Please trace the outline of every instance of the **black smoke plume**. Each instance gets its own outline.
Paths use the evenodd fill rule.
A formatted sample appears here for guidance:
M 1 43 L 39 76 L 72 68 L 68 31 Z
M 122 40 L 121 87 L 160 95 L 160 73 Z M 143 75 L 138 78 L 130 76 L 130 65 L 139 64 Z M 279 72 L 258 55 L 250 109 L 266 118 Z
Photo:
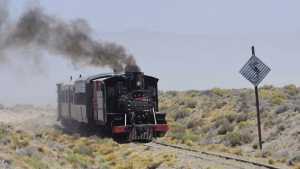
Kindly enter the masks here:
M 134 58 L 126 52 L 125 48 L 117 44 L 109 42 L 104 42 L 97 40 L 91 36 L 91 30 L 87 22 L 83 19 L 79 19 L 67 22 L 59 18 L 47 14 L 39 7 L 33 7 L 26 10 L 15 22 L 7 19 L 9 15 L 7 6 L 7 1 L 4 0 L 0 0 L 0 50 L 2 51 L 28 48 L 35 49 L 44 49 L 53 54 L 61 56 L 69 60 L 75 65 L 84 66 L 109 67 L 117 72 L 124 71 L 126 64 L 135 64 Z M 10 59 L 11 56 L 6 55 L 0 52 L 0 62 L 3 60 Z

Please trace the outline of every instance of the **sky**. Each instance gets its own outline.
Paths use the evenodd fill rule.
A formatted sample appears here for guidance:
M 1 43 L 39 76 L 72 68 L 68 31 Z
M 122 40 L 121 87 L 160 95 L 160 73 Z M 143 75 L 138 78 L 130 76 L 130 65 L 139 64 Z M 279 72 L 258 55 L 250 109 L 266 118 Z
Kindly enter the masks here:
M 300 51 L 300 22 L 298 21 L 300 1 L 283 0 L 254 0 L 250 1 L 238 0 L 212 0 L 208 1 L 200 0 L 153 0 L 149 1 L 133 0 L 120 1 L 114 0 L 91 0 L 87 1 L 77 0 L 42 0 L 38 1 L 18 0 L 10 0 L 11 17 L 17 18 L 28 6 L 28 2 L 39 3 L 45 12 L 68 21 L 80 18 L 87 20 L 93 30 L 93 35 L 98 39 L 115 42 L 125 47 L 129 53 L 133 54 L 145 74 L 156 76 L 160 79 L 159 90 L 188 90 L 192 89 L 203 90 L 215 87 L 226 88 L 247 88 L 252 87 L 250 83 L 241 77 L 239 70 L 251 55 L 251 46 L 255 45 L 256 55 L 273 69 L 261 85 L 270 84 L 277 86 L 291 84 L 300 85 L 299 71 Z M 56 83 L 68 80 L 70 76 L 77 77 L 80 73 L 85 76 L 112 71 L 106 68 L 82 68 L 76 67 L 67 61 L 56 56 L 52 56 L 46 51 L 40 54 L 43 55 L 43 66 L 32 69 L 34 65 L 32 61 L 20 58 L 9 64 L 0 65 L 1 86 L 0 91 L 0 103 L 9 104 L 21 103 L 54 104 L 56 100 Z

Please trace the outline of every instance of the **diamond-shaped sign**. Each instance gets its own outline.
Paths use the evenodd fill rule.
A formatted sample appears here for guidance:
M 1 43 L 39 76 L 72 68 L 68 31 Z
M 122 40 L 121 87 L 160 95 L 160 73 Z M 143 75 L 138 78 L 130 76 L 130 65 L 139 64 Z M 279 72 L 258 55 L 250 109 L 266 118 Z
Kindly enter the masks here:
M 241 75 L 251 82 L 254 86 L 258 86 L 259 84 L 266 76 L 270 71 L 271 69 L 266 65 L 257 57 L 253 55 L 242 68 L 240 71 Z

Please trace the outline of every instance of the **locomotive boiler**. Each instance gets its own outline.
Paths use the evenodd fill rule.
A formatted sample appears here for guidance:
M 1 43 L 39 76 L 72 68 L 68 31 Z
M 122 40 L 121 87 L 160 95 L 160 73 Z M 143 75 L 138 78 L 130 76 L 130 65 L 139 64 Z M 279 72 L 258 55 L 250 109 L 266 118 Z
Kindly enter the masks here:
M 146 75 L 143 72 L 134 70 L 127 69 L 124 73 L 101 74 L 85 78 L 81 77 L 73 82 L 63 83 L 57 84 L 58 102 L 58 118 L 63 124 L 68 123 L 79 123 L 88 124 L 89 127 L 100 127 L 108 129 L 114 138 L 131 141 L 135 141 L 144 140 L 149 141 L 156 137 L 163 137 L 168 130 L 168 126 L 166 120 L 165 113 L 159 112 L 158 101 L 158 89 L 157 87 L 158 79 L 154 77 Z

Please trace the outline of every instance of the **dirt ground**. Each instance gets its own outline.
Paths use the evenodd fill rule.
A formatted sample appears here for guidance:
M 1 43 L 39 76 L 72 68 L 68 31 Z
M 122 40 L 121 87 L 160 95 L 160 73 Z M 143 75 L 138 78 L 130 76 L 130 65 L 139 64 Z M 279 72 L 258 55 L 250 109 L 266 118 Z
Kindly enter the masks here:
M 56 108 L 50 105 L 37 107 L 32 105 L 14 105 L 16 106 L 9 107 L 5 107 L 3 106 L 0 110 L 0 122 L 12 125 L 18 129 L 25 130 L 29 132 L 32 132 L 46 127 L 50 127 L 56 124 L 60 124 L 56 121 Z

